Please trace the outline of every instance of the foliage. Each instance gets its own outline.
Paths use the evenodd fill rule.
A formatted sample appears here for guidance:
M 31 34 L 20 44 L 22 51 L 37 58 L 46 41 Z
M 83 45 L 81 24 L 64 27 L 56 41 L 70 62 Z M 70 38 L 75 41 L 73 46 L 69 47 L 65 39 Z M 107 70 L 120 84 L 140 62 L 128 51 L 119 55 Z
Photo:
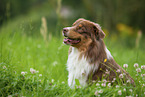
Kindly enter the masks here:
M 59 39 L 53 36 L 51 40 L 47 44 L 39 34 L 39 38 L 37 35 L 31 36 L 27 35 L 26 37 L 23 33 L 15 32 L 11 32 L 11 29 L 7 30 L 8 29 L 3 29 L 3 31 L 0 35 L 0 91 L 0 96 L 35 96 L 39 97 L 48 96 L 88 96 L 86 97 L 95 96 L 110 96 L 108 97 L 117 96 L 144 96 L 145 86 L 145 76 L 142 74 L 145 74 L 145 70 L 140 68 L 145 63 L 144 58 L 143 49 L 142 51 L 139 47 L 138 54 L 135 53 L 136 49 L 130 49 L 122 46 L 120 50 L 120 44 L 116 45 L 116 43 L 113 44 L 108 44 L 109 39 L 104 40 L 107 44 L 108 48 L 111 48 L 111 51 L 116 61 L 120 64 L 128 63 L 130 66 L 123 66 L 130 74 L 135 80 L 136 88 L 131 85 L 124 85 L 120 84 L 111 86 L 107 81 L 107 83 L 103 80 L 85 88 L 79 86 L 79 82 L 75 89 L 70 89 L 67 84 L 67 75 L 66 66 L 68 46 L 64 46 L 62 43 L 62 38 Z M 136 68 L 132 65 L 137 61 L 140 65 Z M 141 71 L 137 72 L 139 67 Z M 114 43 L 111 40 L 109 43 Z M 4 33 L 6 31 L 8 33 Z M 114 45 L 113 47 L 112 49 L 112 45 Z

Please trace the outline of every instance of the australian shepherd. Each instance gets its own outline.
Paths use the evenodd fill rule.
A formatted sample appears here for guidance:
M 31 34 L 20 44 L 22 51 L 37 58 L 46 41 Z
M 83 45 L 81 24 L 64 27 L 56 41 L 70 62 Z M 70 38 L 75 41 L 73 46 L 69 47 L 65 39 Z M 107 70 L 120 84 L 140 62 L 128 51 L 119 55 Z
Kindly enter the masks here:
M 130 81 L 130 83 L 134 83 L 134 81 L 127 72 L 116 63 L 113 58 L 110 52 L 105 45 L 103 41 L 103 39 L 105 36 L 105 34 L 99 25 L 99 24 L 80 18 L 73 23 L 72 27 L 69 27 L 63 28 L 64 43 L 65 44 L 70 45 L 67 63 L 67 69 L 69 73 L 68 78 L 68 85 L 73 88 L 75 85 L 75 79 L 78 79 L 80 83 L 80 85 L 85 86 L 92 82 L 104 79 L 109 82 L 111 82 L 115 81 L 116 78 L 120 79 L 124 82 L 125 81 Z

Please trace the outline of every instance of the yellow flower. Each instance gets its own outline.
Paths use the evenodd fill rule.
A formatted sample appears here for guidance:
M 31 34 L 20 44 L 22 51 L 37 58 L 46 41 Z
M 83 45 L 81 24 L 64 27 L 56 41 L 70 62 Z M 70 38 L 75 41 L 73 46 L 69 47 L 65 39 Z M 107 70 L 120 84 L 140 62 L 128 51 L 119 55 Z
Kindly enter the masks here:
M 107 59 L 105 57 L 104 62 L 107 62 Z

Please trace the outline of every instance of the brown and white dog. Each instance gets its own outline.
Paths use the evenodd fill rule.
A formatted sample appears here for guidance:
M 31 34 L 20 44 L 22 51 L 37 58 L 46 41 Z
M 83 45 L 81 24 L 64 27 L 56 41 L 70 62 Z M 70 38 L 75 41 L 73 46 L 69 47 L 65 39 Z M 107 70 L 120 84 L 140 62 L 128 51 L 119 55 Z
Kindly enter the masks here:
M 64 41 L 65 44 L 70 45 L 69 53 L 67 63 L 67 69 L 69 73 L 68 78 L 68 85 L 73 88 L 75 84 L 75 79 L 78 79 L 81 85 L 84 86 L 85 86 L 92 81 L 94 81 L 101 80 L 105 78 L 107 81 L 112 82 L 113 79 L 117 77 L 121 79 L 130 80 L 131 83 L 134 83 L 134 81 L 127 72 L 118 65 L 114 60 L 111 54 L 105 45 L 103 41 L 104 36 L 105 38 L 105 34 L 102 30 L 100 26 L 96 23 L 81 18 L 74 22 L 72 26 L 73 27 L 69 27 L 63 28 L 63 35 L 65 36 Z

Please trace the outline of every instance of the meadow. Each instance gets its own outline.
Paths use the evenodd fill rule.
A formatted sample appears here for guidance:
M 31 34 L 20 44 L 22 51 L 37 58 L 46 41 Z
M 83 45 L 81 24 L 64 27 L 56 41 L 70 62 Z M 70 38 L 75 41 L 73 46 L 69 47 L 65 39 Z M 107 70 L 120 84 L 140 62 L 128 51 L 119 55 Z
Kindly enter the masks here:
M 144 39 L 142 39 L 138 48 L 135 47 L 135 39 L 131 41 L 133 41 L 133 46 L 131 47 L 127 46 L 128 41 L 121 38 L 117 38 L 116 40 L 112 39 L 112 35 L 109 35 L 104 39 L 105 43 L 110 51 L 111 51 L 114 58 L 118 64 L 122 67 L 132 76 L 135 81 L 136 86 L 135 87 L 131 85 L 121 84 L 111 86 L 110 83 L 105 83 L 103 80 L 93 84 L 93 85 L 84 88 L 80 86 L 76 79 L 77 84 L 75 89 L 69 88 L 67 82 L 67 77 L 68 73 L 66 69 L 66 65 L 69 46 L 63 45 L 63 36 L 59 36 L 52 35 L 51 39 L 48 39 L 48 34 L 46 35 L 47 39 L 46 40 L 41 32 L 39 27 L 36 32 L 32 30 L 34 26 L 31 25 L 30 21 L 25 23 L 20 21 L 22 19 L 18 17 L 18 19 L 8 23 L 8 25 L 1 27 L 0 32 L 0 96 L 3 97 L 52 97 L 56 96 L 61 97 L 68 97 L 72 96 L 79 97 L 90 97 L 94 96 L 107 97 L 145 97 L 145 62 L 144 57 L 145 59 L 144 52 L 145 54 L 143 43 Z M 126 68 L 123 64 L 127 64 Z

